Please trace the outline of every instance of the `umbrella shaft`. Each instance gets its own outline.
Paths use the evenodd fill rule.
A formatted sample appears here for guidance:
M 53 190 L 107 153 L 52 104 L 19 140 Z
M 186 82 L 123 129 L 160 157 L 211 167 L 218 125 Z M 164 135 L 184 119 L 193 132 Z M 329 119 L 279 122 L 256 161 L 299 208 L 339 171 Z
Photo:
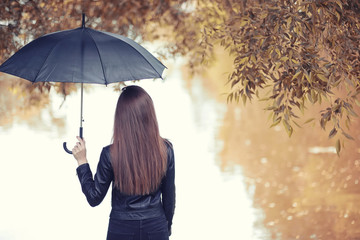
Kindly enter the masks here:
M 83 118 L 83 83 L 81 83 L 81 103 L 80 118 L 80 128 L 82 128 Z

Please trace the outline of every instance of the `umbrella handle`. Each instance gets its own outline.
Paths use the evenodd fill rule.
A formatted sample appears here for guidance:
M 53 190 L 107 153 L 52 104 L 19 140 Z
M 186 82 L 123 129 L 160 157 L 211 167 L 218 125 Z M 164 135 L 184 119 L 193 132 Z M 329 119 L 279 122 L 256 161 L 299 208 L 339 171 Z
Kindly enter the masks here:
M 64 142 L 63 143 L 63 147 L 66 152 L 70 154 L 72 154 L 72 151 L 69 150 L 66 145 L 68 143 Z
M 67 147 L 67 143 L 65 142 L 63 142 L 63 147 L 65 151 L 69 154 L 72 154 L 72 150 L 71 152 Z M 80 138 L 84 139 L 83 138 L 83 127 L 80 127 L 79 132 Z

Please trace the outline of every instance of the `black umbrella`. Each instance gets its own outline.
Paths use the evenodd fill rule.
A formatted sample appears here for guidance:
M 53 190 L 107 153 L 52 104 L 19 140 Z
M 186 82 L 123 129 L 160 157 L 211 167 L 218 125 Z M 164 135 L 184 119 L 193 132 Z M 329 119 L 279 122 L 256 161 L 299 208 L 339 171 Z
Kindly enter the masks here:
M 83 137 L 83 127 L 82 129 L 83 115 L 82 111 L 83 105 L 83 83 L 100 84 L 106 84 L 131 80 L 135 80 L 155 78 L 162 78 L 162 73 L 166 67 L 150 53 L 144 48 L 132 40 L 123 36 L 111 33 L 99 31 L 85 27 L 85 14 L 82 15 L 82 27 L 70 30 L 61 31 L 48 34 L 34 40 L 22 48 L 7 60 L 0 67 L 0 71 L 26 79 L 32 82 L 62 82 L 81 83 L 80 136 Z M 66 141 L 63 145 L 66 152 L 72 153 L 66 146 Z

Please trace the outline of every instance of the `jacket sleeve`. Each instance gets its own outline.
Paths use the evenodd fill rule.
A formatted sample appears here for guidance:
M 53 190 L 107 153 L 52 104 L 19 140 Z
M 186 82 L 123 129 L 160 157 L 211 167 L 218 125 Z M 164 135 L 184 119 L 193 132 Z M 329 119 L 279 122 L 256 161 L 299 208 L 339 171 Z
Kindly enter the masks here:
M 101 153 L 99 162 L 98 164 L 96 173 L 93 180 L 92 172 L 88 163 L 81 165 L 77 168 L 77 174 L 81 185 L 82 191 L 86 197 L 88 202 L 90 206 L 94 207 L 100 204 L 104 198 L 108 190 L 109 186 L 113 179 L 113 172 L 108 151 L 104 148 Z
M 175 189 L 175 162 L 173 149 L 171 144 L 167 140 L 168 150 L 168 168 L 165 176 L 163 180 L 162 181 L 161 189 L 163 206 L 166 218 L 168 222 L 168 227 L 169 235 L 171 235 L 171 228 L 175 207 L 175 196 L 176 198 Z

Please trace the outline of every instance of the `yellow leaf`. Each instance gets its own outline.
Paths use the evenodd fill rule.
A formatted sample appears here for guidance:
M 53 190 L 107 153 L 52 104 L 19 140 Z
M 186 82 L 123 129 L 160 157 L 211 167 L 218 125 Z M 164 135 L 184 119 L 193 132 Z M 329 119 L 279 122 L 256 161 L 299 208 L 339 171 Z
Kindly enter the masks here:
M 245 94 L 242 94 L 241 98 L 242 96 L 242 100 L 245 107 L 247 99 L 247 98 Z
M 261 18 L 259 19 L 263 19 L 266 18 L 268 14 L 265 12 L 264 12 L 259 16 Z
M 355 102 L 360 108 L 360 101 L 356 99 L 355 98 Z
M 291 49 L 289 52 L 289 59 L 292 59 L 293 51 Z
M 290 28 L 290 26 L 292 19 L 290 16 L 288 19 L 287 17 L 287 28 Z
M 341 146 L 339 138 L 336 142 L 336 150 L 338 157 L 339 155 L 341 150 Z
M 304 124 L 311 122 L 315 120 L 315 118 L 311 118 L 307 120 Z
M 335 0 L 335 1 L 341 9 L 342 11 L 343 9 L 342 2 L 339 0 Z
M 296 24 L 296 27 L 294 28 L 297 35 L 298 34 L 299 36 L 300 29 Z
M 248 61 L 249 57 L 244 57 L 239 63 L 239 64 L 243 64 Z
M 316 76 L 320 79 L 325 82 L 329 81 L 328 80 L 323 74 L 317 74 Z
M 278 71 L 279 67 L 280 69 L 281 63 L 279 62 L 277 62 L 275 67 L 275 71 Z
M 256 63 L 256 59 L 254 54 L 252 54 L 251 57 L 251 61 L 254 63 Z
M 335 10 L 335 14 L 337 18 L 337 21 L 340 22 L 340 18 L 341 18 L 340 14 L 336 11 Z
M 288 60 L 289 58 L 285 56 L 281 58 L 280 61 L 284 62 Z
M 285 120 L 283 120 L 283 123 L 286 131 L 289 137 L 291 137 L 292 133 L 293 133 L 293 129 L 289 123 Z
M 278 55 L 279 58 L 281 55 L 280 51 L 277 47 L 275 50 Z
M 273 74 L 276 79 L 279 79 L 280 76 L 278 71 L 274 71 Z
M 245 26 L 248 22 L 248 20 L 246 19 L 242 19 L 239 25 L 241 27 Z
M 293 80 L 297 78 L 301 72 L 302 71 L 297 71 L 299 72 L 296 72 L 292 79 Z
M 274 29 L 274 32 L 278 32 L 279 27 L 279 23 L 278 25 L 277 23 Z
M 309 75 L 306 70 L 302 71 L 304 72 L 304 75 L 309 83 L 311 83 L 311 79 Z
M 292 120 L 292 121 L 297 127 L 302 128 L 296 121 Z
M 261 39 L 259 44 L 260 46 L 260 48 L 263 44 L 265 40 L 266 39 Z
M 274 122 L 270 127 L 271 128 L 279 124 L 281 120 L 281 118 L 280 118 Z

